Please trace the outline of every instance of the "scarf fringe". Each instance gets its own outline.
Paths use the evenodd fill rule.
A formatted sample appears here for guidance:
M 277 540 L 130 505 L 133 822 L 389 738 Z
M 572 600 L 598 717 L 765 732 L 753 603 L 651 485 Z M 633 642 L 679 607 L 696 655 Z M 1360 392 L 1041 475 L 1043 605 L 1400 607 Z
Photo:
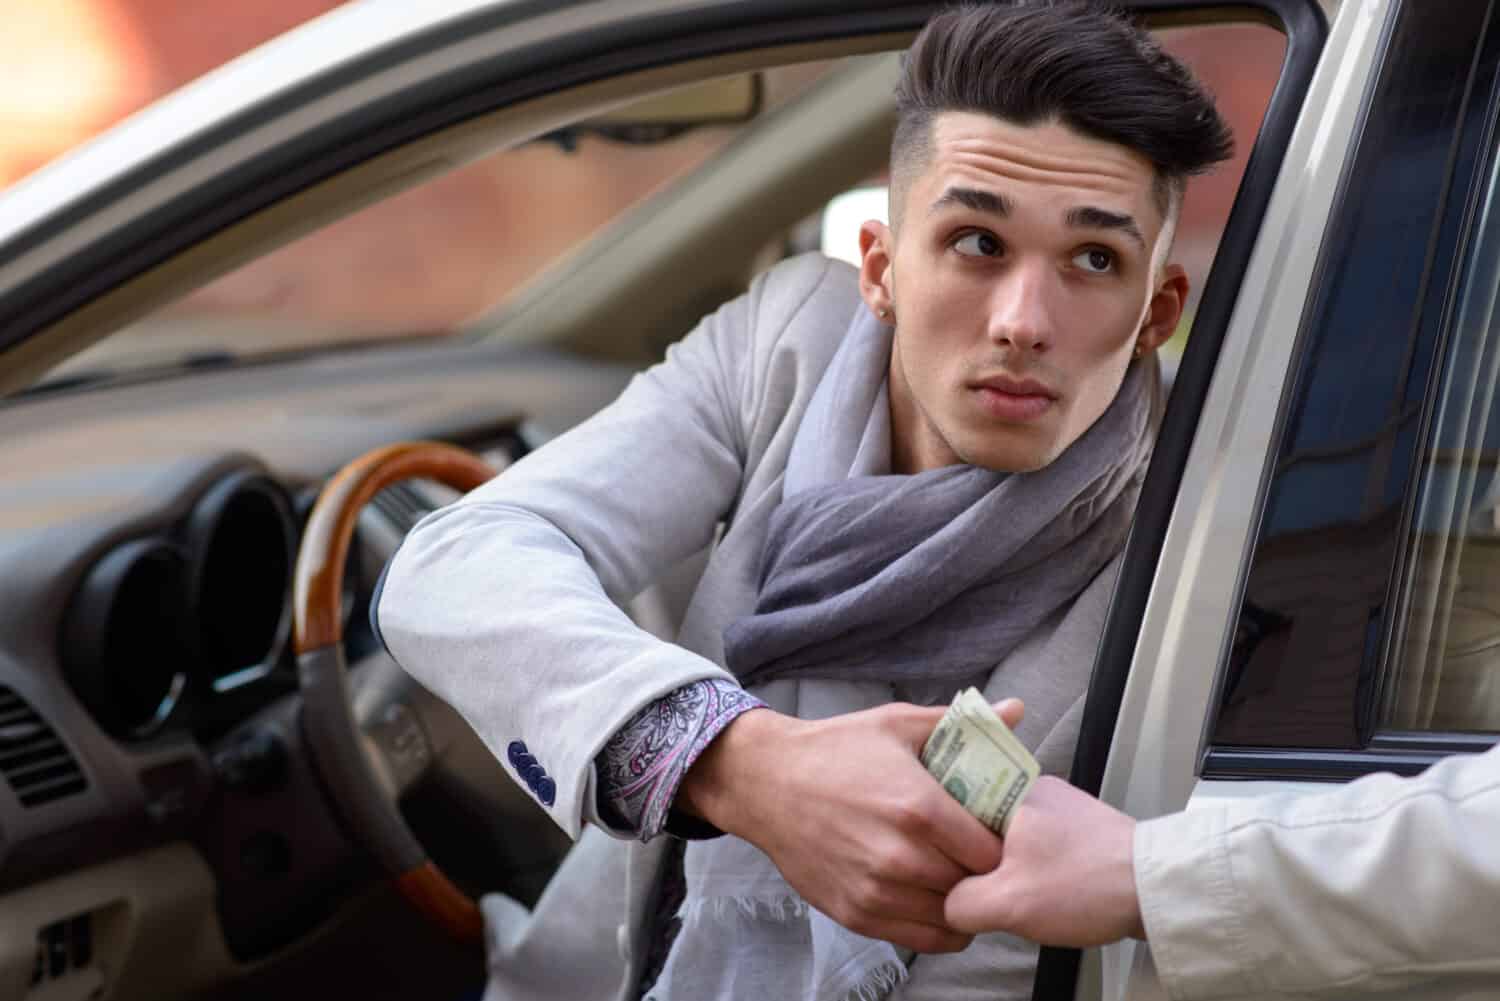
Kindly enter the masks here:
M 805 918 L 810 910 L 808 904 L 798 896 L 781 895 L 774 898 L 735 895 L 725 896 L 689 898 L 683 901 L 676 914 L 685 927 L 700 922 L 706 915 L 719 922 L 735 914 L 750 919 L 766 919 L 782 922 Z
M 906 966 L 900 963 L 886 963 L 872 969 L 863 981 L 847 994 L 847 1001 L 882 1001 L 899 984 L 908 979 L 909 972 Z
M 685 928 L 705 920 L 722 922 L 727 918 L 736 916 L 751 920 L 771 920 L 781 922 L 805 919 L 811 911 L 806 901 L 796 895 L 782 895 L 774 897 L 760 897 L 745 895 L 733 895 L 685 900 L 676 913 Z M 888 962 L 876 966 L 865 973 L 863 979 L 849 990 L 841 1001 L 883 1001 L 895 987 L 908 979 L 909 971 L 904 963 Z

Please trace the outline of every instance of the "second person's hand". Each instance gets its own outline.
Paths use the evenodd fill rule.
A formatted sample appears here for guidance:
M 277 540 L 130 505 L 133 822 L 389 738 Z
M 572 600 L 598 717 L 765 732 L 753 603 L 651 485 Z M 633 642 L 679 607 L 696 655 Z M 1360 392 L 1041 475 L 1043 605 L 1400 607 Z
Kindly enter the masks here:
M 1005 842 L 1003 863 L 994 871 L 965 878 L 950 892 L 945 913 L 952 926 L 973 932 L 1006 931 L 1046 945 L 1095 946 L 1128 937 L 1145 938 L 1133 869 L 1134 820 L 1059 778 L 1043 775 L 1030 789 L 1011 822 Z

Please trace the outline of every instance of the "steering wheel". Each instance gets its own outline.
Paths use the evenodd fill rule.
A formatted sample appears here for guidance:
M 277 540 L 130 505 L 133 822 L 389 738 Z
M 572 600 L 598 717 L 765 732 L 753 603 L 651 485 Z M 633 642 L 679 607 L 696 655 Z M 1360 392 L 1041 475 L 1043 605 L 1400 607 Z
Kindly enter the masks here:
M 494 470 L 474 453 L 443 443 L 415 442 L 381 447 L 352 461 L 324 486 L 313 508 L 299 549 L 294 576 L 294 641 L 303 703 L 303 734 L 338 810 L 355 837 L 362 840 L 408 902 L 458 940 L 477 944 L 483 934 L 483 922 L 477 903 L 442 872 L 416 838 L 396 807 L 398 795 L 426 771 L 434 756 L 427 735 L 409 703 L 438 701 L 413 681 L 400 698 L 386 698 L 376 726 L 379 735 L 373 738 L 359 725 L 343 647 L 343 577 L 359 510 L 382 488 L 409 478 L 428 478 L 466 493 L 495 476 Z

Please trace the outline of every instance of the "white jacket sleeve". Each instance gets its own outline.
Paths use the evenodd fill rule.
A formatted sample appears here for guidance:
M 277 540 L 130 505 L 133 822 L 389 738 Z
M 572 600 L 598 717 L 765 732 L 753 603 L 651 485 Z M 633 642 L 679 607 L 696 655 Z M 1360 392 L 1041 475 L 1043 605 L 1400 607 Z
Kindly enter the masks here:
M 429 515 L 408 535 L 388 568 L 376 612 L 381 638 L 402 667 L 461 712 L 484 741 L 566 832 L 575 838 L 586 820 L 597 820 L 593 763 L 601 747 L 640 707 L 694 679 L 731 676 L 712 661 L 639 630 L 616 605 L 641 591 L 664 570 L 709 545 L 719 522 L 731 514 L 741 489 L 748 425 L 755 417 L 755 359 L 766 355 L 797 304 L 807 299 L 829 271 L 826 262 L 806 260 L 779 269 L 756 281 L 749 293 L 725 305 L 669 351 L 665 362 L 636 377 L 614 403 L 454 504 Z
M 1399 989 L 1440 977 L 1460 989 L 1500 983 L 1500 749 L 1446 760 L 1411 779 L 1376 774 L 1326 793 L 1256 799 L 1148 820 L 1136 826 L 1135 872 L 1145 926 L 1156 967 L 1169 996 L 1180 1001 L 1244 996 L 1334 997 Z

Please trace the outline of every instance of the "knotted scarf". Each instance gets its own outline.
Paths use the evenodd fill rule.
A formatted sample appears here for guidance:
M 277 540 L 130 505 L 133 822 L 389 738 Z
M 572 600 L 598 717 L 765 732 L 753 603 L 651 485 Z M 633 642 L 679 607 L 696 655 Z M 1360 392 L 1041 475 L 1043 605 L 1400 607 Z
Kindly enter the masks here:
M 961 464 L 903 477 L 889 474 L 890 432 L 888 385 L 892 329 L 860 309 L 814 392 L 790 450 L 781 503 L 771 517 L 756 608 L 724 631 L 726 664 L 742 683 L 776 710 L 818 719 L 892 701 L 895 684 L 970 679 L 993 668 L 1031 632 L 1074 599 L 1122 548 L 1151 449 L 1160 393 L 1155 361 L 1133 362 L 1114 401 L 1100 418 L 1049 466 L 1035 472 L 1006 474 Z M 757 998 L 821 1001 L 880 998 L 905 977 L 908 954 L 843 928 L 799 898 L 765 854 L 737 837 L 690 843 L 684 864 L 687 886 L 680 931 L 650 997 L 655 1001 L 722 1001 Z

